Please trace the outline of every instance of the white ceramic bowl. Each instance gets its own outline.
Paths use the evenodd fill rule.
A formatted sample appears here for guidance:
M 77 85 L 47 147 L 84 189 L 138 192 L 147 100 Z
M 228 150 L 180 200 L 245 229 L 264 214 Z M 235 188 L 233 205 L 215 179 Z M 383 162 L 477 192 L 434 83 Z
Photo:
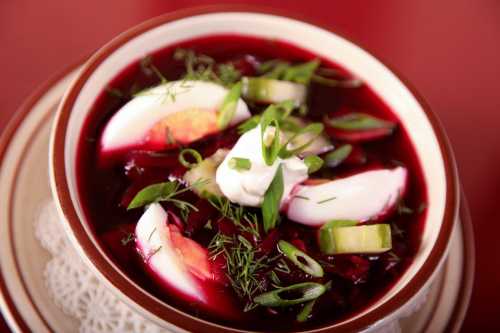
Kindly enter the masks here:
M 416 304 L 419 295 L 423 294 L 446 255 L 452 227 L 457 215 L 458 198 L 456 169 L 451 151 L 444 133 L 435 116 L 393 72 L 373 56 L 352 42 L 318 26 L 274 14 L 236 11 L 216 12 L 204 10 L 194 10 L 164 16 L 151 20 L 120 35 L 92 56 L 66 94 L 60 106 L 52 134 L 50 160 L 51 168 L 51 185 L 69 236 L 83 258 L 119 297 L 145 315 L 170 330 L 209 331 L 235 331 L 229 327 L 224 327 L 195 318 L 170 306 L 143 290 L 118 269 L 104 253 L 91 231 L 82 209 L 77 190 L 75 167 L 78 140 L 86 117 L 97 97 L 114 77 L 128 65 L 157 50 L 178 42 L 206 35 L 221 34 L 240 34 L 282 40 L 299 46 L 341 65 L 368 84 L 396 114 L 409 135 L 422 166 L 428 199 L 427 215 L 420 248 L 412 264 L 397 283 L 381 298 L 362 312 L 341 322 L 324 328 L 328 331 L 358 331 L 375 329 L 393 320 Z

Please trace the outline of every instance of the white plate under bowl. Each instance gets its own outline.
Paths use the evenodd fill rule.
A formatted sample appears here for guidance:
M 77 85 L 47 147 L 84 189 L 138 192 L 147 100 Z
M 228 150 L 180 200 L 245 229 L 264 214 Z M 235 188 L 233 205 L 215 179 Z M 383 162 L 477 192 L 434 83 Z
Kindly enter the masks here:
M 34 224 L 38 217 L 41 204 L 51 199 L 48 176 L 48 144 L 52 118 L 57 104 L 66 88 L 79 69 L 73 69 L 45 86 L 30 98 L 18 112 L 18 116 L 5 131 L 0 142 L 0 194 L 2 198 L 0 207 L 0 309 L 13 332 L 70 332 L 85 331 L 80 321 L 64 313 L 52 300 L 46 287 L 43 271 L 51 256 L 40 244 L 35 237 Z M 472 227 L 463 194 L 460 220 L 455 224 L 448 258 L 431 287 L 427 297 L 420 309 L 399 322 L 402 332 L 440 332 L 444 331 L 457 332 L 460 328 L 469 300 L 472 287 L 474 261 Z

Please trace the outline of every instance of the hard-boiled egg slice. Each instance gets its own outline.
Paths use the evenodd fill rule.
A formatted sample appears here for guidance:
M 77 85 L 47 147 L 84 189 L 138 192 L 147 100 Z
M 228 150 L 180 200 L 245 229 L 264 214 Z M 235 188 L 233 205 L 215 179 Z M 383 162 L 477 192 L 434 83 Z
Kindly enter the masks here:
M 191 259 L 200 261 L 199 272 L 208 272 L 207 274 L 196 274 L 203 279 L 209 275 L 208 260 L 206 250 L 192 240 L 188 240 L 193 243 L 181 244 L 175 239 L 182 235 L 176 235 L 177 230 L 173 230 L 175 226 L 167 224 L 168 215 L 160 205 L 155 203 L 149 206 L 138 222 L 135 231 L 137 248 L 149 270 L 159 282 L 169 288 L 173 288 L 192 299 L 202 302 L 206 302 L 206 295 L 184 260 L 183 253 L 189 251 L 196 253 Z
M 330 220 L 339 219 L 365 221 L 380 218 L 392 210 L 406 190 L 407 180 L 407 171 L 403 166 L 392 169 L 382 169 L 363 172 L 352 176 L 336 180 L 321 182 L 311 185 L 298 185 L 294 190 L 287 208 L 287 215 L 290 220 L 310 226 L 320 226 Z
M 217 122 L 218 111 L 228 92 L 226 88 L 211 82 L 197 81 L 174 81 L 163 84 L 140 93 L 120 109 L 108 122 L 103 132 L 100 143 L 103 152 L 129 147 L 139 147 L 151 150 L 164 149 L 177 143 L 186 144 L 218 131 Z M 230 126 L 236 124 L 250 117 L 247 105 L 239 98 Z
M 165 292 L 175 296 L 184 298 L 193 306 L 199 307 L 209 312 L 225 318 L 238 318 L 242 315 L 230 293 L 226 289 L 227 280 L 222 267 L 209 259 L 208 250 L 193 240 L 183 236 L 180 229 L 175 224 L 169 223 L 168 219 L 172 216 L 164 210 L 160 204 L 154 203 L 149 206 L 136 225 L 135 234 L 137 250 L 142 257 L 145 270 Z

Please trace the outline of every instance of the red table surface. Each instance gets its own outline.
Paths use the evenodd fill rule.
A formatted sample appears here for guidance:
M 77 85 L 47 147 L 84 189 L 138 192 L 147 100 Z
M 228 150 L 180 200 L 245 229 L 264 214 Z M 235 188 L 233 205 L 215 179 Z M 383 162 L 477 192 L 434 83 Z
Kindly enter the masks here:
M 496 144 L 499 138 L 500 110 L 499 86 L 500 72 L 500 0 L 461 0 L 439 1 L 433 0 L 393 1 L 295 1 L 263 0 L 251 4 L 283 9 L 300 14 L 351 38 L 384 60 L 410 81 L 424 97 L 443 122 L 455 150 L 462 182 L 470 205 L 476 241 L 476 275 L 471 303 L 462 331 L 491 332 L 500 330 L 500 266 L 497 259 L 500 254 L 500 210 L 497 202 L 500 189 L 500 149 Z M 52 75 L 83 58 L 120 32 L 146 19 L 181 8 L 222 2 L 200 0 L 168 1 L 97 0 L 75 1 L 58 0 L 42 1 L 0 1 L 0 131 L 14 114 L 17 108 L 31 91 Z M 6 330 L 0 319 L 0 330 Z M 246 3 L 234 0 L 226 3 Z

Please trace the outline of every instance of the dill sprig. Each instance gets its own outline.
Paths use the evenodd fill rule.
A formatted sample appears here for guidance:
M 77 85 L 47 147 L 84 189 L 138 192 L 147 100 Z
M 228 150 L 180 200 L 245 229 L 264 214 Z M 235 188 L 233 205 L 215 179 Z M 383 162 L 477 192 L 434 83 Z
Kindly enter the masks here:
M 173 58 L 179 61 L 183 61 L 186 69 L 186 73 L 184 77 L 185 80 L 192 80 L 211 81 L 226 86 L 230 86 L 238 81 L 241 77 L 241 73 L 235 68 L 233 64 L 217 64 L 213 58 L 203 54 L 197 53 L 191 49 L 177 48 L 174 53 Z
M 249 311 L 256 307 L 252 300 L 255 295 L 266 290 L 266 274 L 269 270 L 274 258 L 270 258 L 266 255 L 260 256 L 254 245 L 244 237 L 240 235 L 228 236 L 218 232 L 209 244 L 210 259 L 215 260 L 220 254 L 224 256 L 226 263 L 226 275 L 232 288 L 239 297 L 247 300 L 244 311 Z
M 258 218 L 256 214 L 248 211 L 243 206 L 231 203 L 227 198 L 223 197 L 214 196 L 209 198 L 209 202 L 217 209 L 222 216 L 232 221 L 234 225 L 238 227 L 242 231 L 248 233 L 252 235 L 256 241 L 260 239 L 259 224 Z

